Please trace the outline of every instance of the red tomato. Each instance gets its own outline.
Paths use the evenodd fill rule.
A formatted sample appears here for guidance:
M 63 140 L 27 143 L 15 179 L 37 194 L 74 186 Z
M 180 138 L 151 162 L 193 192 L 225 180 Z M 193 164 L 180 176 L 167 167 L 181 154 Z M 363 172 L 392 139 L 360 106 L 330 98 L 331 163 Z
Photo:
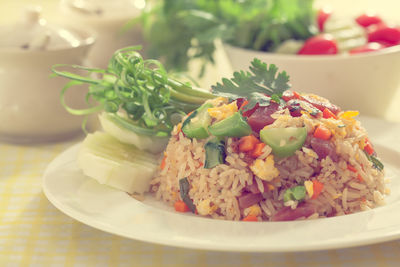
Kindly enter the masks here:
M 332 14 L 332 10 L 328 8 L 323 8 L 319 10 L 317 16 L 317 21 L 320 32 L 323 32 L 324 28 L 324 25 L 327 20 Z
M 356 54 L 368 52 L 376 51 L 384 48 L 387 47 L 387 46 L 381 43 L 373 42 L 369 43 L 368 43 L 359 47 L 354 48 L 349 51 L 350 54 Z
M 374 42 L 387 43 L 391 45 L 396 45 L 400 43 L 400 27 L 398 26 L 389 26 L 382 23 L 381 24 L 375 25 L 372 26 L 368 28 L 368 41 L 370 42 Z
M 332 36 L 327 34 L 322 34 L 310 38 L 304 43 L 303 47 L 299 50 L 298 54 L 301 55 L 324 55 L 337 54 L 338 52 L 338 48 L 337 44 L 335 40 L 333 40 Z
M 358 24 L 363 27 L 366 28 L 372 25 L 381 23 L 382 21 L 382 19 L 378 16 L 375 14 L 366 13 L 359 16 L 355 19 Z

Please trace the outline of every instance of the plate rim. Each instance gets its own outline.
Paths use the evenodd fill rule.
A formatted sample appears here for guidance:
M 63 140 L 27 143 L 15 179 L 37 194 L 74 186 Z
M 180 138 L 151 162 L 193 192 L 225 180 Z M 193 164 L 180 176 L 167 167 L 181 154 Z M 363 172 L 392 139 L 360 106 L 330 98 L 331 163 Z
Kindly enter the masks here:
M 42 177 L 42 191 L 51 204 L 55 206 L 58 210 L 79 222 L 96 229 L 118 236 L 153 244 L 169 246 L 188 249 L 228 252 L 253 252 L 257 253 L 270 252 L 295 252 L 318 251 L 347 248 L 370 245 L 400 239 L 400 224 L 399 230 L 389 233 L 373 237 L 358 236 L 356 240 L 319 244 L 308 244 L 305 246 L 295 245 L 282 247 L 278 246 L 260 247 L 246 246 L 242 247 L 232 244 L 226 244 L 222 246 L 219 244 L 211 244 L 195 243 L 185 240 L 178 242 L 172 242 L 164 238 L 151 238 L 151 241 L 142 234 L 132 235 L 132 233 L 123 229 L 118 229 L 107 224 L 98 221 L 94 221 L 87 215 L 73 209 L 58 199 L 49 189 L 45 184 L 52 170 L 57 169 L 57 165 L 68 154 L 78 150 L 81 144 L 81 142 L 69 147 L 54 158 L 47 166 Z M 255 222 L 241 222 L 221 221 L 228 223 L 251 224 Z M 259 224 L 288 223 L 292 222 L 257 222 Z M 343 216 L 333 217 L 334 218 L 318 219 L 319 220 L 332 220 Z M 344 216 L 357 216 L 357 213 Z M 185 216 L 181 214 L 173 214 L 177 216 Z M 313 222 L 305 220 L 301 223 Z M 375 209 L 365 212 L 375 212 Z M 72 157 L 71 162 L 75 161 Z

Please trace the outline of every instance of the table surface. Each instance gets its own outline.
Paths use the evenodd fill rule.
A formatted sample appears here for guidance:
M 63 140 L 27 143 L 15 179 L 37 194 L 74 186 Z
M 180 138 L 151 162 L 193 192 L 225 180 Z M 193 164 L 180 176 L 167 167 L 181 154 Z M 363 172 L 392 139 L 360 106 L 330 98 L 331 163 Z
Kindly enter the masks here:
M 322 266 L 398 266 L 400 246 L 400 240 L 385 243 L 353 248 L 313 252 L 283 253 L 235 253 L 191 250 L 158 245 L 132 240 L 109 234 L 85 225 L 65 215 L 54 207 L 45 197 L 41 188 L 42 174 L 49 162 L 65 149 L 75 143 L 80 141 L 82 137 L 59 143 L 35 145 L 17 145 L 0 143 L 0 266 L 133 266 L 159 266 L 163 265 L 178 266 L 190 265 L 195 266 L 261 266 Z
M 0 142 L 0 266 L 143 266 L 159 266 L 163 265 L 178 266 L 190 265 L 199 266 L 323 266 L 399 266 L 400 240 L 374 245 L 345 249 L 314 252 L 282 253 L 235 253 L 191 250 L 151 244 L 123 238 L 100 231 L 80 223 L 57 210 L 45 197 L 41 188 L 42 174 L 49 162 L 65 149 L 83 138 L 77 137 L 72 140 L 56 143 L 32 145 L 15 145 Z M 0 0 L 0 23 L 17 16 L 19 10 L 25 3 L 42 4 L 45 8 L 44 13 L 51 17 L 56 15 L 52 11 L 56 6 L 56 1 L 44 0 L 26 0 L 12 1 Z M 352 1 L 352 6 L 370 7 L 393 18 L 397 15 L 397 9 L 387 7 L 399 6 L 399 0 L 365 1 Z M 336 1 L 331 5 L 338 8 L 344 7 L 344 1 Z M 329 1 L 318 1 L 319 5 Z M 216 77 L 208 77 L 210 81 Z M 350 9 L 343 9 L 345 13 Z

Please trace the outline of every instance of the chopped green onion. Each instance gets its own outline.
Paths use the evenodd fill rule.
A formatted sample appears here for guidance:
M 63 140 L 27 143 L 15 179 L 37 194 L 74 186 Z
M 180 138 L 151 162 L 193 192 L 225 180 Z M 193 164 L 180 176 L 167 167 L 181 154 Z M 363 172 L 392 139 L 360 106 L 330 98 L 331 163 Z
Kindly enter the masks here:
M 306 195 L 306 191 L 305 186 L 301 185 L 302 186 L 298 186 L 292 187 L 286 190 L 284 194 L 284 202 L 287 202 L 291 200 L 295 201 L 299 201 L 304 200 L 304 199 Z
M 225 150 L 225 143 L 224 141 L 219 139 L 220 138 L 213 138 L 205 144 L 205 159 L 204 168 L 209 169 L 213 168 L 216 166 L 225 162 L 226 153 Z
M 186 177 L 179 180 L 180 191 L 180 195 L 182 200 L 189 208 L 194 214 L 196 210 L 196 208 L 193 202 L 190 198 L 189 195 L 190 185 L 188 180 Z

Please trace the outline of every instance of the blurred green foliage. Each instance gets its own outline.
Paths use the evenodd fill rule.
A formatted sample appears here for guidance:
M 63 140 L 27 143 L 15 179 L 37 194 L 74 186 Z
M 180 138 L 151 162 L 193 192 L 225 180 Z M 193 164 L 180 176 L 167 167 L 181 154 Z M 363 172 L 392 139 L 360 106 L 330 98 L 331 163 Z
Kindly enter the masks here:
M 147 53 L 149 57 L 161 59 L 167 68 L 178 71 L 183 71 L 187 69 L 188 63 L 191 59 L 198 58 L 203 60 L 203 66 L 209 62 L 214 62 L 213 55 L 215 48 L 214 42 L 217 37 L 224 42 L 237 46 L 250 49 L 264 51 L 272 51 L 283 42 L 288 39 L 305 40 L 317 32 L 315 24 L 315 12 L 313 8 L 313 0 L 160 0 L 151 1 L 142 17 L 145 37 L 149 44 Z

